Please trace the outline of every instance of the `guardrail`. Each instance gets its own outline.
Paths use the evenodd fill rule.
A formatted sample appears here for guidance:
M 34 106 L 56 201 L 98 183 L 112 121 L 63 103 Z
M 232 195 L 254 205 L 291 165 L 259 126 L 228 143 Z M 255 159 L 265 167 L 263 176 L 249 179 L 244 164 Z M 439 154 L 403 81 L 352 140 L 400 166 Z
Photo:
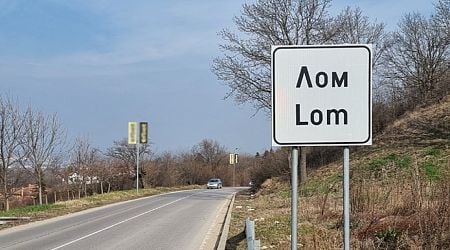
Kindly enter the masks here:
M 11 221 L 24 220 L 30 220 L 30 217 L 0 217 L 0 224 L 4 224 L 7 223 Z
M 260 240 L 256 240 L 255 237 L 255 222 L 247 218 L 245 224 L 245 228 L 247 243 L 247 249 L 250 250 L 260 250 Z

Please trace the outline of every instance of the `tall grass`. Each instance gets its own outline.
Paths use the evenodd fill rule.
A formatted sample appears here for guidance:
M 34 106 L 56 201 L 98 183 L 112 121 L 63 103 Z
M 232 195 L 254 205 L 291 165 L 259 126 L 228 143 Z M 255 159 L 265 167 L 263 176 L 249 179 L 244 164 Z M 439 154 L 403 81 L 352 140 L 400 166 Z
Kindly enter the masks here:
M 354 174 L 351 203 L 353 220 L 359 222 L 354 231 L 357 238 L 357 247 L 363 249 L 450 249 L 450 199 L 449 166 L 441 149 L 433 148 L 428 148 L 415 154 L 404 151 L 404 155 L 392 154 L 371 161 L 364 170 Z
M 353 157 L 351 164 L 351 249 L 450 249 L 450 149 L 446 147 L 431 147 L 427 148 L 400 148 L 374 150 L 361 156 Z M 342 167 L 340 162 L 314 171 L 307 183 L 299 188 L 298 217 L 298 249 L 342 249 Z M 256 237 L 260 239 L 263 246 L 273 249 L 290 249 L 290 182 L 274 179 L 262 185 L 263 189 L 256 194 L 256 198 L 237 199 L 237 204 L 244 208 L 233 210 L 234 223 L 234 227 L 243 229 L 242 224 L 246 217 L 256 218 Z M 236 248 L 231 247 L 228 249 L 245 249 L 245 245 L 241 241 Z M 242 231 L 231 231 L 230 238 Z M 246 210 L 247 206 L 254 208 L 251 212 Z

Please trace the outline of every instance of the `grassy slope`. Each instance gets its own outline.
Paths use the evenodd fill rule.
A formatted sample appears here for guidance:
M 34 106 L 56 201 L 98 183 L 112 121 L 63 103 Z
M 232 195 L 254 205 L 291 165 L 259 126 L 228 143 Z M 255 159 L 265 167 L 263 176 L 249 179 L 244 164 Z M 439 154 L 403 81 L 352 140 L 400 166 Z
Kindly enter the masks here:
M 445 102 L 409 113 L 405 118 L 396 122 L 377 140 L 373 146 L 351 151 L 351 222 L 352 234 L 351 239 L 352 249 L 450 249 L 450 97 Z M 321 168 L 311 173 L 308 182 L 299 189 L 298 248 L 313 249 L 342 249 L 342 165 L 338 162 Z M 232 222 L 227 249 L 246 249 L 246 244 L 242 232 L 245 218 L 250 217 L 256 221 L 256 238 L 261 240 L 261 246 L 273 249 L 290 249 L 290 190 L 289 181 L 278 179 L 267 180 L 253 198 L 248 193 L 238 196 L 234 205 Z

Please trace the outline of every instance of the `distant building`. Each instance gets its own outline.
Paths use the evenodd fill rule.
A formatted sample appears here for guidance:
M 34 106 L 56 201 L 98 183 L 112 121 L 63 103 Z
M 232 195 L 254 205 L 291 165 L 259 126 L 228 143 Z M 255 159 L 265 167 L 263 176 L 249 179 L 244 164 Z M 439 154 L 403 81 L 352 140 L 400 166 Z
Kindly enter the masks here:
M 68 184 L 79 184 L 83 183 L 88 184 L 92 184 L 99 183 L 98 177 L 96 176 L 84 176 L 77 174 L 79 173 L 74 172 L 68 176 Z M 65 182 L 64 178 L 63 177 L 63 182 Z

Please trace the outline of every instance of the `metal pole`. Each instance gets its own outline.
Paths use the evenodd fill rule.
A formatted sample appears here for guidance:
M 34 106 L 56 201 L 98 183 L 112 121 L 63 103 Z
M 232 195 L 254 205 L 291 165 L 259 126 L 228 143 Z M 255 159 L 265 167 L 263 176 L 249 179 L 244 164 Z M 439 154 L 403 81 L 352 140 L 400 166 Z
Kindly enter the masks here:
M 235 174 L 236 164 L 237 163 L 233 164 L 233 187 L 235 187 Z
M 233 171 L 233 187 L 235 187 L 235 172 L 237 163 L 237 159 L 236 155 L 237 155 L 238 148 L 235 148 L 234 154 L 234 158 Z
M 344 147 L 343 168 L 343 176 L 344 174 L 343 183 L 343 197 L 344 209 L 343 213 L 344 221 L 344 250 L 349 250 L 350 248 L 350 204 L 349 200 L 350 190 L 349 186 L 350 181 L 349 174 L 350 170 L 349 169 L 349 147 Z
M 139 190 L 139 147 L 140 145 L 139 140 L 136 144 L 136 152 L 137 156 L 136 161 L 136 191 L 138 194 Z
M 298 186 L 298 148 L 296 147 L 292 147 L 291 160 L 291 181 L 292 185 L 291 202 L 291 250 L 296 250 L 297 248 L 297 200 L 298 194 L 297 190 Z

